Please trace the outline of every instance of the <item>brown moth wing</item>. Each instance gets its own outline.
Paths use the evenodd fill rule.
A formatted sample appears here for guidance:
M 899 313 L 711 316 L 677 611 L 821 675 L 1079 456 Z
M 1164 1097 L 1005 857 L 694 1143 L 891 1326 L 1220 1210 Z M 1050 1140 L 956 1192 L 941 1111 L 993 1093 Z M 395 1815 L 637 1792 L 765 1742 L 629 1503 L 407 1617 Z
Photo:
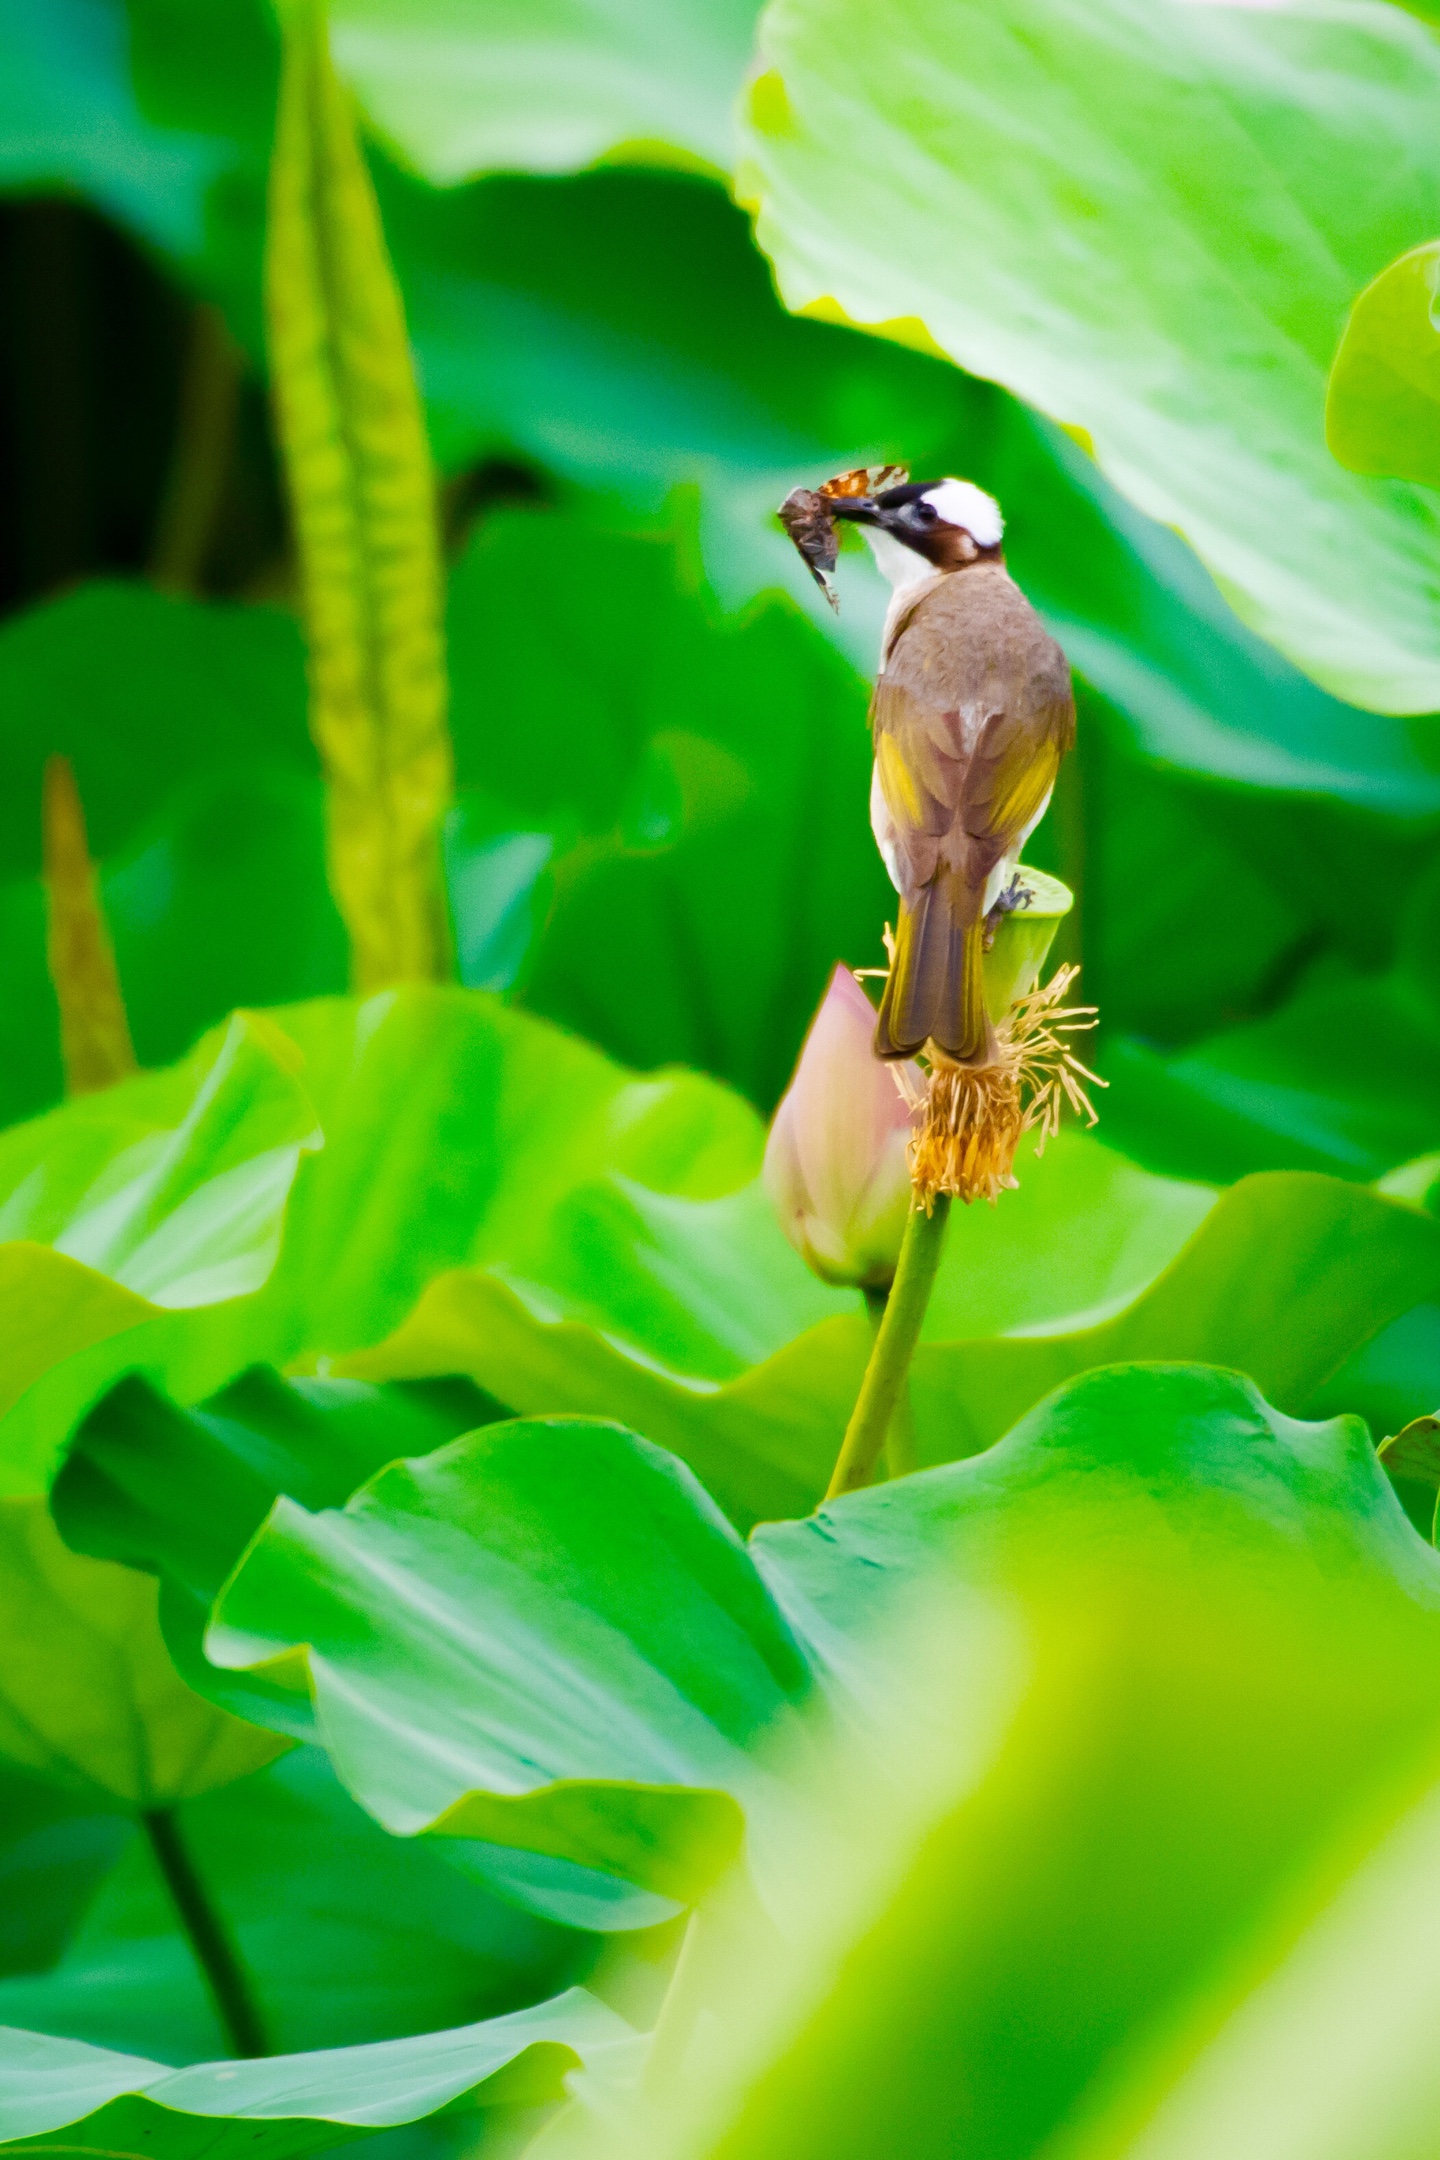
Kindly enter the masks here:
M 818 492 L 829 499 L 873 496 L 892 486 L 904 484 L 909 478 L 908 468 L 900 464 L 854 468 L 823 483 Z

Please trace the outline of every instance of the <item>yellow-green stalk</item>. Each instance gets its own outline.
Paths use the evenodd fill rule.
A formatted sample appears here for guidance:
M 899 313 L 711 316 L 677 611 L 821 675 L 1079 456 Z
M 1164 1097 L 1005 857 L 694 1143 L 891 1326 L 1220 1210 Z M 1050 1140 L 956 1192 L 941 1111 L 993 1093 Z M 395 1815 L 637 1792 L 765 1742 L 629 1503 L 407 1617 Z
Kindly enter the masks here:
M 47 911 L 47 961 L 57 1003 L 66 1094 L 72 1096 L 97 1091 L 131 1075 L 137 1068 L 124 1002 L 94 865 L 90 856 L 82 804 L 69 760 L 56 754 L 45 765 L 42 796 L 42 862 Z
M 296 537 L 309 656 L 311 727 L 326 778 L 327 869 L 351 941 L 353 985 L 363 990 L 452 972 L 438 831 L 452 794 L 435 483 L 401 301 L 348 97 L 332 67 L 323 16 L 315 0 L 288 0 L 282 12 L 284 53 L 269 195 L 265 282 L 270 368 Z

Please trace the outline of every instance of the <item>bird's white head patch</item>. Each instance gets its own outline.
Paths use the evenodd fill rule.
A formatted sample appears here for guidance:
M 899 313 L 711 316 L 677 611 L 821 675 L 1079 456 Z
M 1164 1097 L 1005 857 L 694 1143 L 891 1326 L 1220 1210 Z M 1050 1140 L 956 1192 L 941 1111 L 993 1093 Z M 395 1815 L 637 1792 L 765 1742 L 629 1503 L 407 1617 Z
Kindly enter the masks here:
M 931 505 L 939 518 L 946 523 L 967 530 L 980 548 L 998 547 L 1003 537 L 1004 520 L 996 500 L 973 483 L 954 478 L 946 478 L 927 489 L 921 499 Z

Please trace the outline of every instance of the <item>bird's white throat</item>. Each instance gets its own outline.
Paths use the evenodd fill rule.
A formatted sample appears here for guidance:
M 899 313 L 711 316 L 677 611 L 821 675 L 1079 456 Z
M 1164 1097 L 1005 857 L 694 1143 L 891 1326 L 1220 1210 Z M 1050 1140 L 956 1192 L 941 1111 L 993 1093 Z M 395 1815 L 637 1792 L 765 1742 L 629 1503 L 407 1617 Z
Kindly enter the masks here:
M 862 534 L 873 554 L 879 568 L 897 594 L 936 575 L 934 566 L 923 556 L 882 528 L 861 525 Z
M 925 558 L 882 529 L 862 527 L 862 531 L 880 569 L 891 584 L 892 592 L 882 632 L 878 672 L 883 676 L 892 641 L 899 624 L 923 590 L 938 585 L 948 573 L 936 570 Z

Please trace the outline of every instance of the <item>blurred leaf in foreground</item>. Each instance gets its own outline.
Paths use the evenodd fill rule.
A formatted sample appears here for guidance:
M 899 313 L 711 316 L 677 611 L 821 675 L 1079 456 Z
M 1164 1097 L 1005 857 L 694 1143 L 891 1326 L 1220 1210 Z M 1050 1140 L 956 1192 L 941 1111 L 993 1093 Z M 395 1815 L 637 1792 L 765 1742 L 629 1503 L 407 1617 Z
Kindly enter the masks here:
M 1043 2148 L 1103 2160 L 1191 2160 L 1203 2153 L 1403 2160 L 1426 2149 L 1437 2087 L 1429 2035 L 1440 1979 L 1429 1920 L 1437 1847 L 1435 1668 L 1422 1645 L 1440 1622 L 1436 1565 L 1376 1484 L 1373 1460 L 1353 1429 L 1273 1426 L 1273 1442 L 1220 1437 L 1221 1375 L 1205 1417 L 1198 1376 L 1114 1371 L 1071 1391 L 965 1474 L 974 1510 L 896 1642 L 915 1694 L 875 1696 L 879 1747 L 849 1746 L 794 1821 L 781 1927 L 712 1934 L 659 2072 L 626 2110 L 576 2111 L 562 2150 L 583 2155 L 862 2155 L 888 2139 L 924 2160 L 970 2148 L 1018 2159 Z M 798 1588 L 830 1590 L 823 1616 L 845 1624 L 845 1596 L 886 1556 L 919 1558 L 902 1489 L 858 1497 L 852 1513 L 756 1539 L 811 1548 Z M 944 1603 L 957 1566 L 961 1582 L 1004 1585 L 1000 1611 Z M 832 1847 L 818 1833 L 837 1783 L 848 1821 Z M 1153 1452 L 1127 1417 L 1127 1397 L 1155 1415 Z M 852 1567 L 842 1589 L 830 1538 L 837 1530 Z
M 1436 1708 L 1431 1687 L 1403 1677 L 1411 1632 L 1397 1614 L 1340 1601 L 1353 1630 L 1341 1635 L 1314 1578 L 1302 1589 L 1282 1562 L 1283 1597 L 1262 1598 L 1217 1548 L 1182 1587 L 1112 1558 L 1108 1585 L 1057 1566 L 1054 1603 L 1037 1599 L 1015 1637 L 986 1640 L 982 1620 L 934 1612 L 912 1650 L 930 1717 L 925 1739 L 894 1720 L 883 1769 L 853 1750 L 831 1774 L 845 1778 L 851 1834 L 826 1850 L 801 1812 L 791 1848 L 794 1892 L 781 1949 L 761 1926 L 718 1946 L 675 2017 L 682 2037 L 634 2106 L 568 2124 L 571 2153 L 802 2160 L 873 2153 L 887 2139 L 919 2160 L 973 2148 L 1014 2160 L 1051 2146 L 1090 2160 L 1194 2160 L 1213 2153 L 1332 2160 L 1408 2160 L 1425 2149 L 1438 2088 L 1428 2036 L 1440 1979 L 1427 1918 L 1437 1870 Z M 1023 1671 L 1009 1720 L 992 1703 L 1016 1665 Z

